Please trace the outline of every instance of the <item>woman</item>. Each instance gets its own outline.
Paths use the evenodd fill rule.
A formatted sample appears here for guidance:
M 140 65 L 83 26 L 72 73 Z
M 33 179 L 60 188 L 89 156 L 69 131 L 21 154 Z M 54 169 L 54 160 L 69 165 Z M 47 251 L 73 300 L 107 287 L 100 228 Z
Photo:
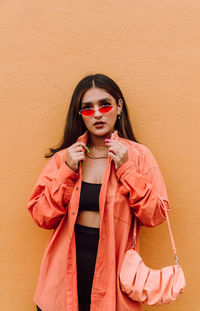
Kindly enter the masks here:
M 34 298 L 38 310 L 47 311 L 116 311 L 141 310 L 141 304 L 130 300 L 120 289 L 119 282 L 119 274 L 125 251 L 131 247 L 134 217 L 138 218 L 138 224 L 152 227 L 162 223 L 165 219 L 164 211 L 160 201 L 159 196 L 164 199 L 169 213 L 170 208 L 164 182 L 157 163 L 149 149 L 145 146 L 137 142 L 131 128 L 125 101 L 120 89 L 113 80 L 102 74 L 88 75 L 80 81 L 74 91 L 68 113 L 63 141 L 57 149 L 50 149 L 50 153 L 45 157 L 51 157 L 41 173 L 28 202 L 28 209 L 37 225 L 46 229 L 54 229 L 48 243 L 41 263 L 40 274 Z M 137 238 L 135 250 L 139 251 L 139 242 Z

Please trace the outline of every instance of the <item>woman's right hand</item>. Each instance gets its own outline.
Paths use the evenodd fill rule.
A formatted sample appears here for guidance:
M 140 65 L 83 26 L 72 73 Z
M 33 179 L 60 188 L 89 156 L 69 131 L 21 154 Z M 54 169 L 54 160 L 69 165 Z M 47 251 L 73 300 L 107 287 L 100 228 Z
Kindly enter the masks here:
M 69 147 L 67 149 L 66 161 L 65 162 L 70 168 L 76 172 L 78 169 L 78 162 L 82 160 L 84 161 L 85 159 L 85 152 L 86 146 L 84 143 L 80 142 L 77 142 L 75 143 Z

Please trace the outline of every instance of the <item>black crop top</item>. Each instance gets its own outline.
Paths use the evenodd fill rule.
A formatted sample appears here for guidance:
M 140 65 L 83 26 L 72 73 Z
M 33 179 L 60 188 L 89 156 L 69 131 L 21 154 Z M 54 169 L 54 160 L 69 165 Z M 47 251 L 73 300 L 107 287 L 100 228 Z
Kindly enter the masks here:
M 82 180 L 82 184 L 80 198 L 79 207 L 79 211 L 82 210 L 95 211 L 99 211 L 99 196 L 101 185 L 101 184 L 88 183 L 83 181 Z

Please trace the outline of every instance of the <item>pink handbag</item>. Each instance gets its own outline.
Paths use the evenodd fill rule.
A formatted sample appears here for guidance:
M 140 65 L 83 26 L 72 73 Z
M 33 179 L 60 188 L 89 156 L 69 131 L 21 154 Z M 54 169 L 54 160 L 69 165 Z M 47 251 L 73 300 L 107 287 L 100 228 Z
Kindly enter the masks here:
M 160 196 L 159 197 L 161 201 L 164 206 L 167 221 L 176 263 L 175 265 L 165 267 L 159 270 L 155 270 L 150 268 L 145 265 L 142 259 L 135 249 L 136 237 L 136 227 L 137 223 L 136 216 L 134 222 L 133 243 L 132 248 L 126 251 L 124 259 L 122 265 L 119 277 L 120 285 L 122 291 L 131 299 L 138 302 L 141 302 L 148 305 L 156 305 L 167 304 L 171 303 L 176 300 L 178 296 L 182 293 L 186 285 L 184 274 L 182 269 L 179 265 L 176 249 L 173 237 L 166 207 L 164 202 Z

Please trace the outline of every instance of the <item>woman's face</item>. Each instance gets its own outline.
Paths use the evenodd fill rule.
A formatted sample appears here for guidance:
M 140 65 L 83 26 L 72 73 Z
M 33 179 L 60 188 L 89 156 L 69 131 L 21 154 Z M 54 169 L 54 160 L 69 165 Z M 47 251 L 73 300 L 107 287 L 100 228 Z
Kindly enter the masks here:
M 113 132 L 117 116 L 121 111 L 123 103 L 121 98 L 118 102 L 118 106 L 116 103 L 116 100 L 108 93 L 103 89 L 95 87 L 93 87 L 85 92 L 82 99 L 81 108 L 82 109 L 87 107 L 96 109 L 93 115 L 91 116 L 80 116 L 82 117 L 85 124 L 85 125 L 91 134 L 98 136 L 103 136 Z M 109 112 L 103 113 L 97 110 L 99 108 L 104 105 L 112 105 L 113 107 Z

